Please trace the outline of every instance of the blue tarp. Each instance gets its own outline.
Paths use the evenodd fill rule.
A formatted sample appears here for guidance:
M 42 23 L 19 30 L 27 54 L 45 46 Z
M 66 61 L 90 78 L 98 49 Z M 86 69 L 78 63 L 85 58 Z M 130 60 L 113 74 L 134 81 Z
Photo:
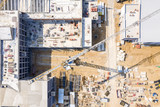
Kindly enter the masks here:
M 59 104 L 63 104 L 64 102 L 64 89 L 59 89 L 58 94 L 58 102 Z

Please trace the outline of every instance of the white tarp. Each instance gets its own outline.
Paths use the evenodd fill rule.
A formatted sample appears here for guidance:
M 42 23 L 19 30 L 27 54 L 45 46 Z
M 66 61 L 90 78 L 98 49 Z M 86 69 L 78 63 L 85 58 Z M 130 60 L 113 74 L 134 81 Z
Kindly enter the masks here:
M 12 40 L 12 36 L 11 29 L 10 27 L 0 27 L 0 40 Z

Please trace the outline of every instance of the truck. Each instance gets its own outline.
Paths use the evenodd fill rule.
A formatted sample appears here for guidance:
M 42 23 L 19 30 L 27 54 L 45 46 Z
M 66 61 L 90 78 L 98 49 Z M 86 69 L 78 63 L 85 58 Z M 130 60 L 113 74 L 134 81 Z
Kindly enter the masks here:
M 122 100 L 120 101 L 120 105 L 122 105 L 124 107 L 131 107 L 129 106 L 131 105 L 126 102 Z

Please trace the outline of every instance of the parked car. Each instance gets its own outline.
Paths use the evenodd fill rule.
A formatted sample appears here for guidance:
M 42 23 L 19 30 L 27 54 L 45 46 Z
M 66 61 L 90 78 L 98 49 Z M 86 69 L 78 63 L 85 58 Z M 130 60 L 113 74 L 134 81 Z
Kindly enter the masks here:
M 126 102 L 122 100 L 120 101 L 120 105 L 122 105 L 124 107 L 131 107 L 129 106 L 131 105 Z

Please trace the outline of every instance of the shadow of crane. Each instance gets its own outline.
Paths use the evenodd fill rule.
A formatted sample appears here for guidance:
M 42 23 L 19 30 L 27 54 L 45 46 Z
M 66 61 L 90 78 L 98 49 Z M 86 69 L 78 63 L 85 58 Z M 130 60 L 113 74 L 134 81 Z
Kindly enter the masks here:
M 145 58 L 136 64 L 128 68 L 129 69 L 131 69 L 144 63 L 147 61 L 148 61 L 157 56 L 160 54 L 160 51 L 150 56 Z
M 106 67 L 103 66 L 90 63 L 81 61 L 80 60 L 78 57 L 74 62 L 77 66 L 83 65 L 81 66 L 91 67 L 97 69 L 106 70 L 104 71 L 109 71 L 113 72 L 118 73 L 117 70 L 112 68 Z

